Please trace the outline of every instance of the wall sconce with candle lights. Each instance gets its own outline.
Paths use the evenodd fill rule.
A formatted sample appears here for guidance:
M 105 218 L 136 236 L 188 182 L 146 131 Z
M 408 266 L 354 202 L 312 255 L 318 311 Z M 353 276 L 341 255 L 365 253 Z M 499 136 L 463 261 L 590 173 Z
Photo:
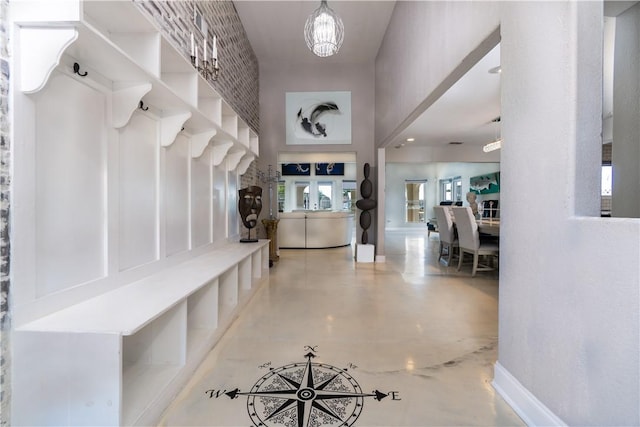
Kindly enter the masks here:
M 199 49 L 194 40 L 194 36 L 192 32 L 191 37 L 191 53 L 190 57 L 192 65 L 208 80 L 210 77 L 214 82 L 218 79 L 220 68 L 218 62 L 217 39 L 215 35 L 213 36 L 211 52 L 211 60 L 208 59 L 207 37 L 205 36 L 203 44 L 203 58 L 201 62 L 199 59 Z

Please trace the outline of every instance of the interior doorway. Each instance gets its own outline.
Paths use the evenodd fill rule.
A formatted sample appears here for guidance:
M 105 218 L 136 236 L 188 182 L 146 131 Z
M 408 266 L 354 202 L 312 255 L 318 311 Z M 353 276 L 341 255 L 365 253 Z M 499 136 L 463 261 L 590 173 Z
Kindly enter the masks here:
M 405 180 L 405 222 L 410 223 L 423 223 L 426 221 L 425 216 L 425 194 L 426 180 Z

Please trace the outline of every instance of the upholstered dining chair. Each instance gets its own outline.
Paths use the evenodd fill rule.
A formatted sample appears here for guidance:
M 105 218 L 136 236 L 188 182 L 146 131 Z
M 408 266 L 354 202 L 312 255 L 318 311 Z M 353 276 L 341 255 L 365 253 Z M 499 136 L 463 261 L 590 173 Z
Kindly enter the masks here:
M 459 256 L 458 271 L 462 266 L 465 252 L 473 256 L 472 273 L 472 277 L 475 276 L 477 271 L 487 271 L 494 270 L 494 267 L 486 263 L 480 263 L 479 257 L 496 257 L 499 253 L 499 245 L 494 242 L 481 242 L 477 224 L 474 216 L 470 207 L 452 207 L 455 218 L 459 244 Z
M 454 225 L 449 210 L 451 208 L 444 206 L 435 206 L 434 209 L 436 215 L 438 226 L 440 243 L 439 256 L 438 260 L 439 262 L 444 259 L 445 265 L 449 266 L 455 255 L 456 257 L 455 250 L 458 246 L 458 239 L 456 238 Z

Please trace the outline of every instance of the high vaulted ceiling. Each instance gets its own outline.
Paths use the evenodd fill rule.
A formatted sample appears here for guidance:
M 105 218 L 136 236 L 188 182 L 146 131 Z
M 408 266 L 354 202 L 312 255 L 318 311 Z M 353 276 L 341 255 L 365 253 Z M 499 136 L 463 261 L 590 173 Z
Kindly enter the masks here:
M 373 64 L 393 11 L 395 1 L 328 1 L 328 5 L 343 21 L 345 29 L 344 43 L 337 55 L 325 58 L 316 57 L 306 46 L 303 33 L 306 19 L 320 5 L 320 1 L 303 0 L 281 1 L 259 0 L 235 0 L 235 5 L 248 37 L 260 64 L 289 64 L 304 63 L 308 64 L 321 63 L 358 63 L 369 62 Z
M 306 19 L 319 5 L 321 1 L 301 0 L 282 1 L 256 0 L 235 0 L 235 5 L 250 42 L 261 66 L 283 66 L 299 64 L 329 63 L 333 64 L 350 63 L 369 63 L 373 65 L 395 5 L 395 1 L 370 1 L 366 0 L 348 1 L 339 0 L 329 1 L 328 5 L 342 18 L 345 28 L 344 43 L 338 54 L 327 58 L 316 57 L 306 46 L 303 34 Z M 464 76 L 442 97 L 395 138 L 389 146 L 394 147 L 411 144 L 418 146 L 445 146 L 452 142 L 462 142 L 468 145 L 481 146 L 495 139 L 499 131 L 499 124 L 492 122 L 500 113 L 500 74 L 489 73 L 490 69 L 500 65 L 499 47 L 497 47 Z M 408 137 L 415 138 L 415 142 L 406 143 Z

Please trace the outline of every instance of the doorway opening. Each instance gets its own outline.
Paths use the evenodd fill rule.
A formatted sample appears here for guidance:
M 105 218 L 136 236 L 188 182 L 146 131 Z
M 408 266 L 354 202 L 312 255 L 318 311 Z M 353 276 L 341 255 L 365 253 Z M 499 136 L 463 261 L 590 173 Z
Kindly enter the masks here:
M 410 223 L 423 223 L 426 221 L 425 216 L 425 194 L 426 180 L 405 180 L 405 222 Z

